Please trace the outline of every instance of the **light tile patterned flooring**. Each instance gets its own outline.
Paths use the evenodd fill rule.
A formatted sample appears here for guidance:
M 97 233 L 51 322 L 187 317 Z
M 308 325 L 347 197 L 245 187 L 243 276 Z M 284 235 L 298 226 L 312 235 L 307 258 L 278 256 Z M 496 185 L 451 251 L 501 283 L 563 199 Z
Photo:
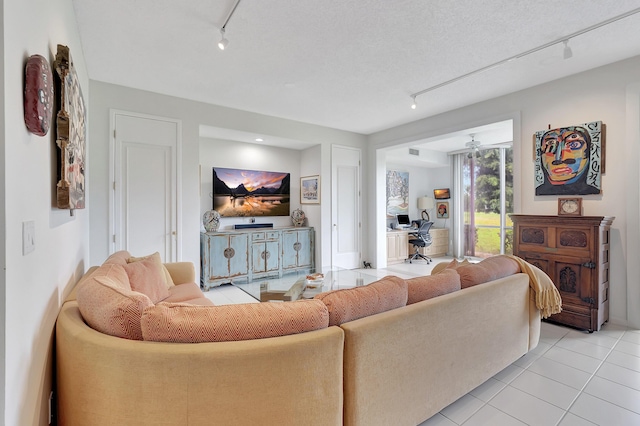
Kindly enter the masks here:
M 574 426 L 592 425 L 615 426 L 640 426 L 640 331 L 612 324 L 605 324 L 602 330 L 591 334 L 565 327 L 543 322 L 540 342 L 536 348 L 472 391 L 424 422 L 419 426 L 505 426 L 509 425 Z M 379 276 L 396 275 L 406 278 L 428 274 L 436 263 L 450 260 L 450 258 L 436 258 L 430 266 L 420 262 L 392 265 L 384 269 L 361 271 Z M 222 286 L 205 293 L 215 304 L 248 303 L 256 301 L 241 290 L 231 286 Z

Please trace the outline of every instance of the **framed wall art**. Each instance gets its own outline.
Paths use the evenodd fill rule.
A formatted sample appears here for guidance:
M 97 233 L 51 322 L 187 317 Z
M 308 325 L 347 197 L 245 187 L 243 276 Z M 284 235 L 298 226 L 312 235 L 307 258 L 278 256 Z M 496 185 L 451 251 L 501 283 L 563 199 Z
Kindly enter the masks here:
M 601 176 L 604 172 L 604 126 L 601 121 L 540 131 L 534 133 L 534 158 L 535 162 L 534 173 L 535 195 L 577 195 L 600 194 L 602 190 L 601 185 Z
M 443 188 L 441 189 L 434 189 L 434 198 L 437 199 L 449 199 L 451 198 L 450 193 L 450 189 L 448 188 Z
M 449 217 L 449 202 L 438 201 L 436 204 L 437 218 L 442 219 L 448 219 Z
M 55 64 L 59 110 L 56 119 L 56 142 L 59 149 L 58 166 L 57 199 L 57 207 L 61 209 L 68 209 L 72 210 L 85 208 L 85 156 L 86 128 L 85 121 L 86 113 L 81 89 L 68 46 L 58 45 Z
M 320 202 L 319 194 L 320 182 L 320 175 L 315 175 L 313 176 L 301 177 L 300 180 L 300 200 L 301 204 L 319 204 Z
M 408 214 L 408 210 L 409 204 L 408 200 L 409 194 L 409 172 L 404 172 L 391 170 L 387 170 L 386 181 L 387 209 L 387 218 L 395 218 L 397 214 Z

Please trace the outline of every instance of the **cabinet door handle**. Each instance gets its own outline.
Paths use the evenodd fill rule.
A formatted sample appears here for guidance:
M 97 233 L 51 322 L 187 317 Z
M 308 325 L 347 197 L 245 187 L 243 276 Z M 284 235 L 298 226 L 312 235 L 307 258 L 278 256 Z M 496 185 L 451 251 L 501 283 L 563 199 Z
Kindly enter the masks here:
M 580 299 L 586 303 L 593 305 L 595 304 L 595 300 L 593 298 L 589 297 L 584 297 Z
M 295 242 L 297 243 L 294 243 L 293 247 L 295 251 L 299 251 L 300 250 L 302 245 L 301 244 L 300 242 Z
M 590 261 L 582 264 L 582 266 L 590 269 L 594 269 L 596 268 L 596 264 L 594 262 Z
M 226 248 L 223 253 L 224 257 L 228 259 L 233 258 L 235 254 L 235 250 L 232 248 Z

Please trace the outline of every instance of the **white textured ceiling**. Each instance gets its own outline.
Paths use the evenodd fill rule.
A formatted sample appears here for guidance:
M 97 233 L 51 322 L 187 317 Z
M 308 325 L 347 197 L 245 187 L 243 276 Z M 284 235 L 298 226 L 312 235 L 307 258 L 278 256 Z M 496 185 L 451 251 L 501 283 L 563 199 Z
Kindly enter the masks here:
M 639 13 L 570 40 L 573 57 L 563 61 L 561 43 L 418 97 L 418 110 L 410 109 L 410 95 L 566 36 L 623 13 L 640 8 L 640 0 L 527 0 L 242 0 L 227 26 L 228 49 L 221 51 L 217 48 L 221 27 L 236 0 L 73 0 L 88 71 L 91 79 L 313 124 L 368 134 L 532 86 L 640 54 L 640 17 Z

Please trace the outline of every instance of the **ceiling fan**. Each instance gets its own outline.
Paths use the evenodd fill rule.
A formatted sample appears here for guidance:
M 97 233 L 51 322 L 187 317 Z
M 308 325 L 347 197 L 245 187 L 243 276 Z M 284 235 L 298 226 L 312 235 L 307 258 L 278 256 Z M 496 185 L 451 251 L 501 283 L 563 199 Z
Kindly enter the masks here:
M 474 137 L 475 135 L 474 134 L 470 134 L 472 140 L 466 143 L 465 146 L 472 151 L 468 153 L 468 158 L 471 158 L 475 155 L 477 158 L 479 155 L 479 149 L 480 143 L 479 141 L 475 141 Z

